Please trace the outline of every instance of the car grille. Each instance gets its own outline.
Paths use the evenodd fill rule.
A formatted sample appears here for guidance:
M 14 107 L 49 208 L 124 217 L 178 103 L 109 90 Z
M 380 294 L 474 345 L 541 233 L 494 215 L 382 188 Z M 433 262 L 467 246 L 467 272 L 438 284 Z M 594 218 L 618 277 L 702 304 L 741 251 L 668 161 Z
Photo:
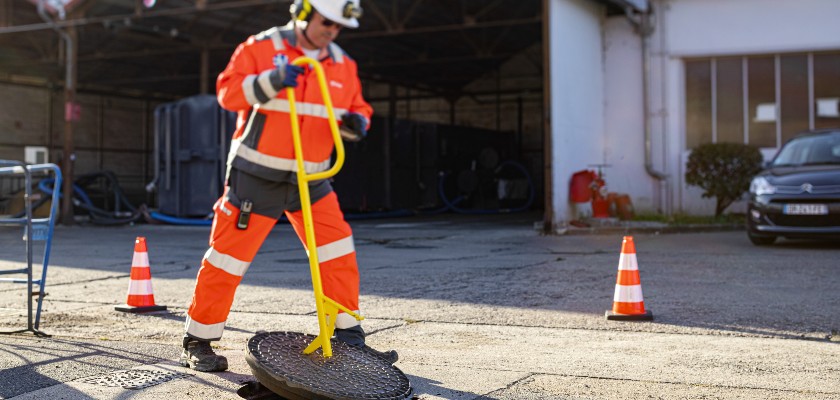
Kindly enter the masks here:
M 840 193 L 840 185 L 824 185 L 820 186 L 813 186 L 808 193 L 816 195 L 831 194 L 836 194 Z M 800 185 L 796 186 L 776 186 L 776 194 L 800 194 L 805 193 Z
M 795 215 L 773 214 L 766 214 L 767 218 L 774 224 L 778 226 L 799 227 L 823 227 L 840 226 L 840 215 L 837 214 L 833 215 L 821 215 L 817 216 L 809 215 Z

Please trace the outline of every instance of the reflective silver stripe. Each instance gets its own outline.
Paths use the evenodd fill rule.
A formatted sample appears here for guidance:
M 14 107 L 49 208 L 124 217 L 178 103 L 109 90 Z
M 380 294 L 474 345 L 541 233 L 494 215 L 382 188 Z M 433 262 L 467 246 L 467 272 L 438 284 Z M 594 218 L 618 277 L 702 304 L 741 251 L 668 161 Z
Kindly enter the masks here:
M 211 246 L 204 255 L 204 259 L 208 261 L 211 265 L 224 271 L 232 275 L 239 276 L 243 276 L 250 265 L 250 262 L 243 261 L 229 255 L 219 252 L 213 248 Z
M 343 256 L 355 252 L 353 237 L 352 235 L 345 238 L 317 247 L 318 261 L 323 262 L 329 261 Z
M 275 27 L 268 31 L 269 34 L 274 46 L 274 50 L 281 50 L 285 49 L 279 28 Z
M 149 267 L 149 260 L 147 252 L 135 252 L 133 256 L 132 267 Z
M 242 87 L 243 92 L 245 96 L 246 100 L 250 105 L 254 105 L 259 104 L 259 102 L 254 91 L 254 85 L 253 87 L 254 82 L 257 78 L 256 74 L 252 75 L 249 75 L 243 80 Z
M 358 320 L 357 320 L 352 316 L 346 313 L 341 313 L 337 314 L 335 325 L 336 328 L 343 329 L 351 328 L 360 324 Z M 354 310 L 354 312 L 358 314 L 360 310 Z
M 614 301 L 617 302 L 638 303 L 643 301 L 643 298 L 641 285 L 634 285 L 630 286 L 624 285 L 616 285 L 615 290 L 614 297 Z
M 299 115 L 303 115 L 324 118 L 328 118 L 327 107 L 321 104 L 311 103 L 296 101 L 296 110 Z M 289 113 L 289 103 L 287 99 L 273 99 L 261 105 L 260 109 L 265 110 L 278 111 Z M 347 109 L 333 108 L 336 119 L 340 119 L 343 115 L 347 113 Z
M 185 324 L 185 328 L 187 333 L 192 336 L 198 338 L 209 340 L 217 339 L 221 338 L 226 322 L 226 321 L 213 324 L 203 324 L 192 320 L 190 316 L 187 316 Z
M 272 98 L 277 95 L 278 91 L 273 87 L 270 81 L 270 75 L 274 70 L 270 69 L 266 70 L 259 74 L 256 80 L 263 92 L 267 97 Z
M 618 268 L 620 270 L 638 270 L 638 266 L 636 256 L 635 254 L 627 254 L 621 253 L 620 256 Z
M 289 159 L 263 154 L 245 145 L 239 140 L 232 141 L 231 152 L 237 156 L 242 158 L 248 161 L 271 169 L 296 172 L 297 168 L 295 159 Z M 304 166 L 307 173 L 314 173 L 324 171 L 328 169 L 330 165 L 330 159 L 318 163 L 305 161 Z
M 336 44 L 332 42 L 329 45 L 329 51 L 331 56 L 332 56 L 336 63 L 342 63 L 344 62 L 343 53 L 344 53 L 342 49 Z
M 130 283 L 128 291 L 128 295 L 152 295 L 153 293 L 152 284 L 151 280 L 130 280 Z

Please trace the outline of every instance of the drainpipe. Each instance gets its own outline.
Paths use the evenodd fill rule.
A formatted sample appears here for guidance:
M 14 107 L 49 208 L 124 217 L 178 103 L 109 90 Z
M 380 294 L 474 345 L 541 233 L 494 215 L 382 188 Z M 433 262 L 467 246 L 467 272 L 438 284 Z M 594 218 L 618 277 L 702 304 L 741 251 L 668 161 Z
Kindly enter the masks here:
M 54 29 L 65 43 L 66 48 L 65 57 L 66 74 L 65 79 L 65 123 L 63 157 L 63 173 L 64 177 L 62 191 L 64 200 L 61 205 L 62 224 L 71 225 L 74 221 L 72 202 L 73 196 L 72 185 L 74 180 L 73 173 L 73 166 L 75 159 L 72 130 L 72 117 L 75 94 L 75 72 L 76 56 L 74 51 L 75 43 L 75 28 L 71 27 L 70 34 L 58 28 L 45 10 L 45 0 L 38 0 L 37 11 L 41 18 Z M 60 9 L 59 14 L 62 19 L 64 18 L 64 10 Z
M 666 199 L 668 195 L 668 174 L 657 170 L 653 167 L 652 158 L 651 130 L 650 113 L 651 106 L 650 101 L 649 87 L 650 71 L 648 51 L 648 45 L 649 39 L 654 30 L 651 20 L 651 11 L 650 7 L 646 12 L 635 14 L 632 7 L 625 7 L 625 14 L 628 20 L 633 26 L 635 31 L 640 35 L 641 41 L 642 64 L 643 70 L 642 78 L 643 90 L 643 108 L 645 163 L 645 169 L 648 175 L 659 181 L 659 210 L 666 215 L 670 215 L 670 210 Z

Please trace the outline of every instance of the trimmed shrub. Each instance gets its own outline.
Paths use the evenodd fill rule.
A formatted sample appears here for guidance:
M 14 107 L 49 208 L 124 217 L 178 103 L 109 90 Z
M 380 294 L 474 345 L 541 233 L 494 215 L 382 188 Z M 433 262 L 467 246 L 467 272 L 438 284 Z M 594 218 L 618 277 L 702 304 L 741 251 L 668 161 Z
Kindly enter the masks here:
M 763 158 L 758 148 L 748 145 L 732 143 L 715 143 L 701 145 L 693 150 L 688 160 L 685 177 L 686 181 L 689 185 L 698 186 L 704 190 L 703 197 L 708 198 L 714 197 L 717 201 L 715 211 L 715 217 L 720 216 L 731 203 L 741 198 L 748 189 L 752 178 L 762 170 L 761 166 Z

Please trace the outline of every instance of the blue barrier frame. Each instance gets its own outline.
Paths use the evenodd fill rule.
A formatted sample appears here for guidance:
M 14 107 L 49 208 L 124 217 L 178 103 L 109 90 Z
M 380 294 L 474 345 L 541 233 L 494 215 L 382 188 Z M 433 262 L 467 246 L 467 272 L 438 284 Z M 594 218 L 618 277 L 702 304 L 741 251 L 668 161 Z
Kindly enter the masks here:
M 59 167 L 54 164 L 47 164 L 27 165 L 23 162 L 11 160 L 0 160 L 0 176 L 7 175 L 23 175 L 25 180 L 25 195 L 24 199 L 25 211 L 25 216 L 18 218 L 0 218 L 0 225 L 24 226 L 25 232 L 27 267 L 23 269 L 9 270 L 0 270 L 0 275 L 26 273 L 26 279 L 18 278 L 0 278 L 0 282 L 27 283 L 27 328 L 14 331 L 0 331 L 0 334 L 31 332 L 38 336 L 51 336 L 39 330 L 39 325 L 45 289 L 51 246 L 55 223 L 58 214 L 59 194 L 61 189 L 62 175 Z M 33 218 L 33 213 L 31 201 L 32 179 L 32 173 L 42 173 L 49 175 L 50 171 L 54 176 L 55 182 L 53 189 L 49 218 Z M 40 279 L 33 280 L 33 240 L 45 240 L 45 245 Z M 39 289 L 37 293 L 38 297 L 36 310 L 33 316 L 33 285 L 38 285 Z M 46 227 L 46 235 L 43 235 L 42 227 Z M 38 233 L 36 237 L 36 227 Z

